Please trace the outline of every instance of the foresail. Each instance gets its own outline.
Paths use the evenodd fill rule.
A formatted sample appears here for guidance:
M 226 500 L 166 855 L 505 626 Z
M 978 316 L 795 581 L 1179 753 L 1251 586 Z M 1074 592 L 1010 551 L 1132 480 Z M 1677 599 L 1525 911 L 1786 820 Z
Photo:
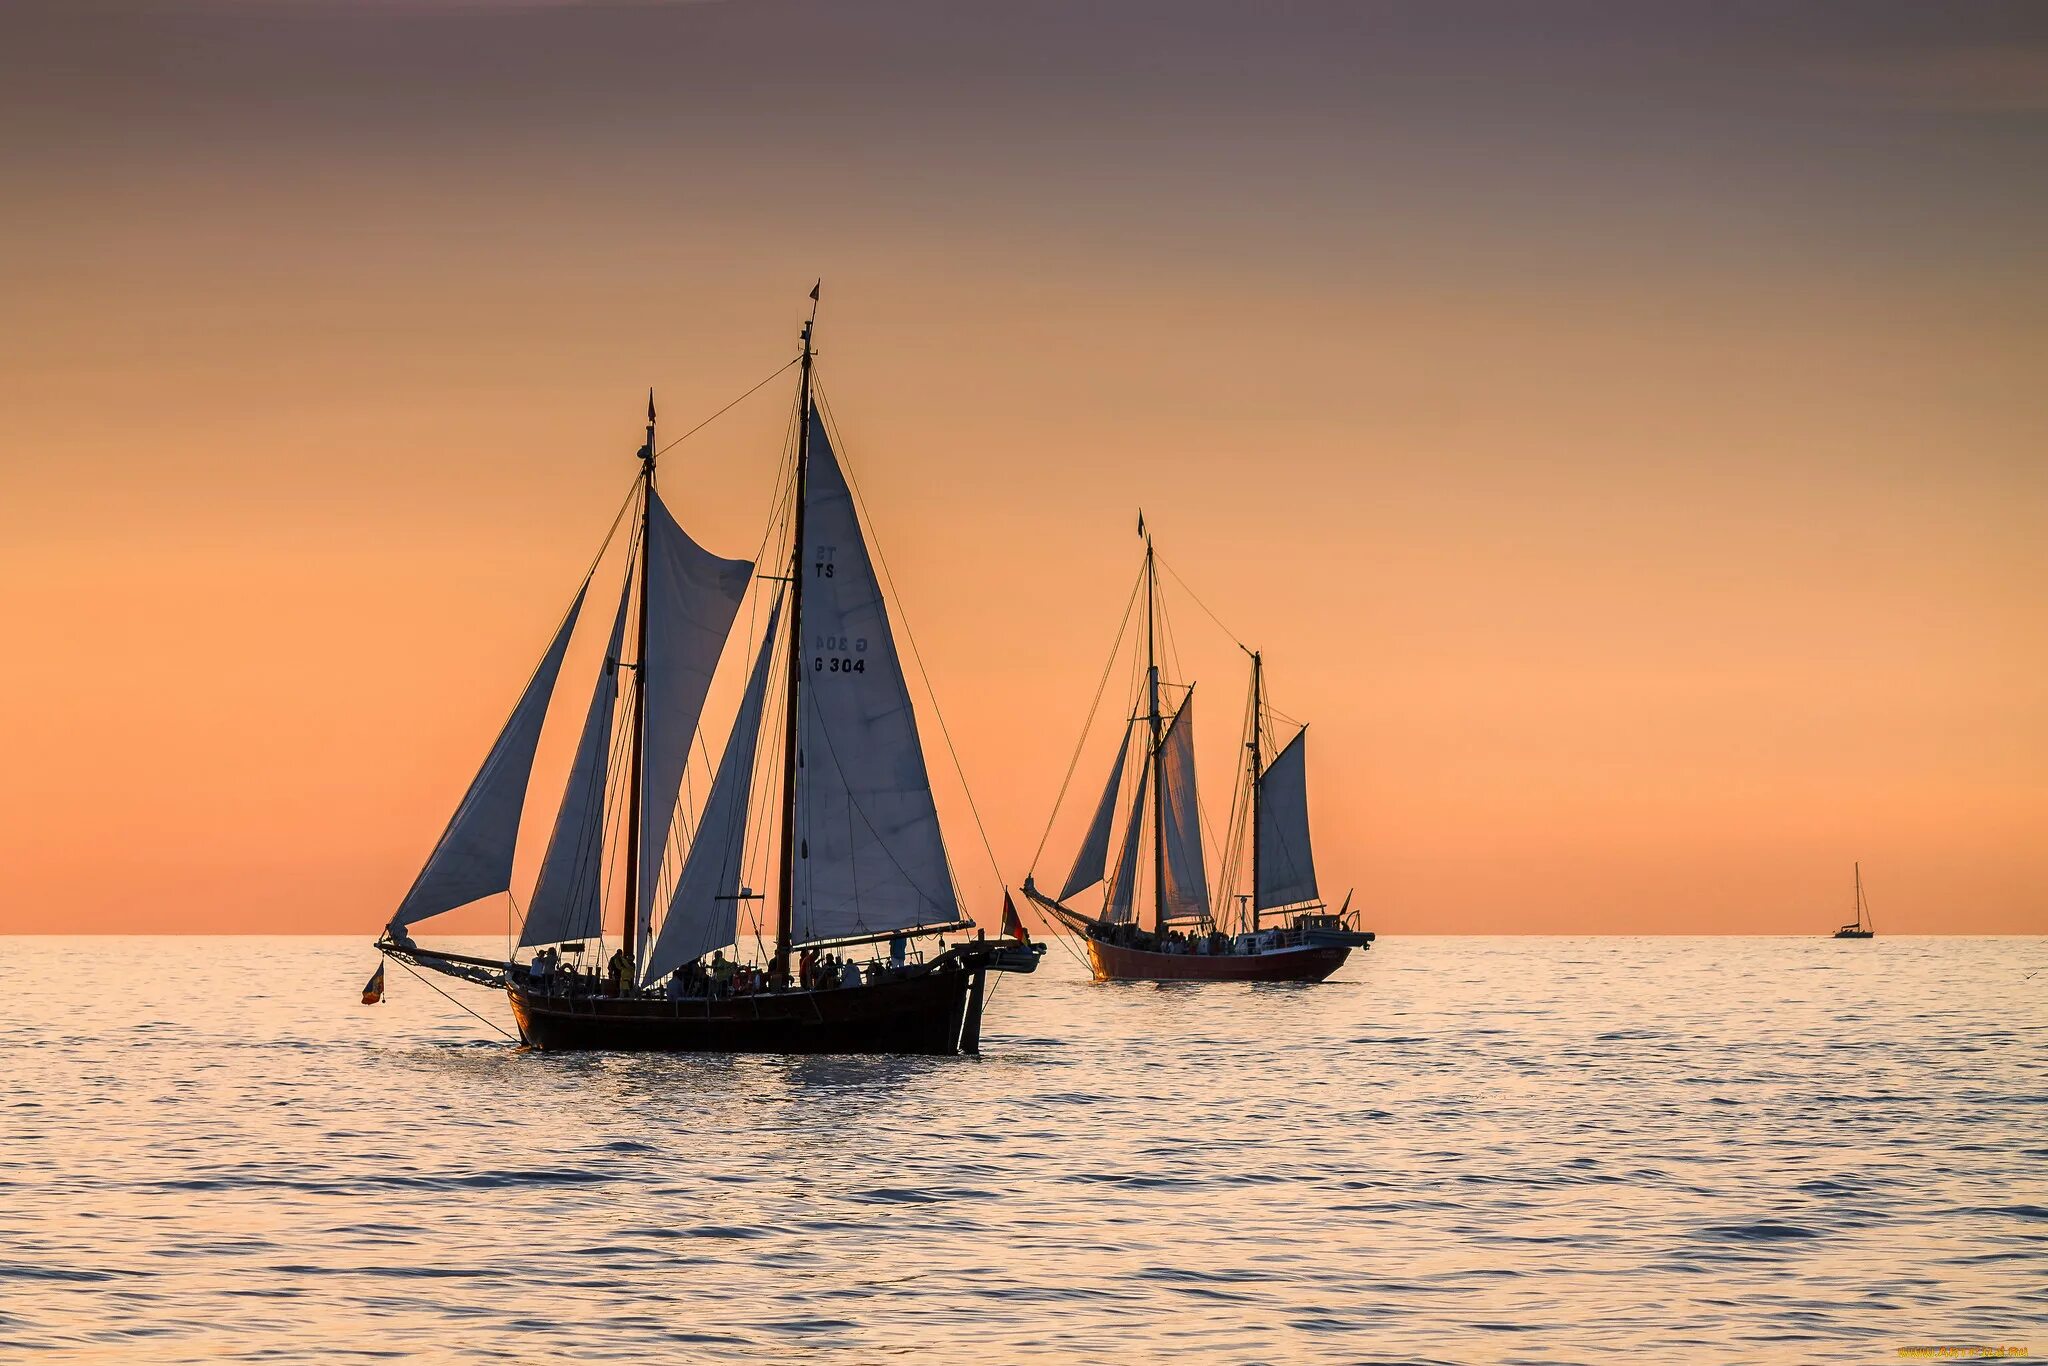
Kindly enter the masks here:
M 1151 766 L 1149 762 L 1141 765 L 1125 828 L 1125 838 L 1103 918 L 1115 924 L 1131 920 L 1135 890 L 1138 852 Z
M 651 489 L 646 554 L 647 636 L 639 686 L 644 717 L 642 739 L 641 836 L 636 914 L 639 942 L 645 943 L 650 913 L 689 750 L 710 682 L 753 570 L 751 561 L 721 559 L 698 546 L 683 530 Z
M 1197 792 L 1193 744 L 1192 689 L 1179 709 L 1162 742 L 1159 779 L 1163 792 L 1164 829 L 1161 834 L 1165 849 L 1165 919 L 1208 918 L 1210 911 Z
M 1259 868 L 1255 905 L 1261 909 L 1313 901 L 1319 896 L 1311 849 L 1305 778 L 1305 726 L 1266 768 L 1260 778 L 1259 839 Z
M 1105 875 L 1116 804 L 1130 747 L 1127 729 L 1111 773 L 1070 873 L 1058 897 L 1063 901 L 1101 881 Z
M 509 889 L 519 823 L 539 737 L 560 667 L 588 588 L 587 576 L 569 611 L 433 851 L 392 918 L 392 925 L 407 925 Z
M 797 567 L 804 578 L 799 696 L 800 725 L 793 933 L 797 943 L 851 938 L 961 921 L 914 714 L 882 596 L 863 537 L 852 494 L 815 409 L 808 416 L 810 461 L 806 477 L 805 540 Z
M 629 577 L 620 599 L 571 766 L 571 770 L 520 936 L 520 946 L 527 947 L 596 937 L 601 933 L 604 808 L 614 713 L 619 689 L 619 668 L 631 583 Z
M 770 672 L 776 647 L 781 598 L 776 599 L 737 715 L 693 840 L 656 940 L 640 968 L 643 982 L 653 982 L 711 950 L 735 943 L 749 800 Z

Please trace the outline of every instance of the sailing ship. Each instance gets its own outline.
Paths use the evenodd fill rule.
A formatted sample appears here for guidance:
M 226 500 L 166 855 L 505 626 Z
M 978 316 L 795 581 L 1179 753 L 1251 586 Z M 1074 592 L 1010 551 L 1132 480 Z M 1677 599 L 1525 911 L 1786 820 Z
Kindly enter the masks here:
M 1833 934 L 1833 938 L 1859 940 L 1874 938 L 1874 925 L 1870 918 L 1860 876 L 1860 861 L 1854 864 L 1855 904 L 1855 915 L 1852 921 L 1839 927 Z
M 1296 725 L 1284 745 L 1275 742 L 1282 719 L 1267 697 L 1262 653 L 1245 648 L 1251 664 L 1250 696 L 1239 781 L 1233 797 L 1221 888 L 1236 887 L 1240 870 L 1249 874 L 1233 915 L 1216 916 L 1210 897 L 1194 756 L 1194 685 L 1173 683 L 1164 676 L 1159 646 L 1163 616 L 1155 550 L 1140 515 L 1145 554 L 1139 585 L 1144 598 L 1144 669 L 1127 710 L 1114 763 L 1070 870 L 1057 895 L 1046 895 L 1029 875 L 1022 888 L 1036 906 L 1082 936 L 1095 980 L 1323 981 L 1344 964 L 1353 949 L 1368 949 L 1375 936 L 1358 928 L 1349 895 L 1334 913 L 1320 897 L 1310 836 L 1305 765 L 1305 725 Z M 1149 853 L 1149 928 L 1141 911 L 1141 853 Z M 1091 910 L 1075 904 L 1075 898 L 1101 886 L 1100 903 Z M 1118 812 L 1127 812 L 1114 864 L 1109 861 Z M 1129 626 L 1129 607 L 1108 667 L 1113 668 Z M 1093 708 L 1083 728 L 1083 745 L 1096 717 Z
M 500 960 L 429 949 L 411 939 L 411 926 L 510 889 L 519 824 L 543 722 L 602 549 L 462 801 L 375 947 L 388 957 L 505 992 L 523 1042 L 538 1049 L 941 1054 L 977 1052 L 988 972 L 1032 972 L 1044 950 L 1019 936 L 988 938 L 964 912 L 944 843 L 902 662 L 855 498 L 813 392 L 813 312 L 803 328 L 794 441 L 762 548 L 787 543 L 786 574 L 758 574 L 756 562 L 713 555 L 686 533 L 656 489 L 656 421 L 650 394 L 625 577 L 554 822 L 516 940 Z M 713 675 L 751 588 L 767 616 L 725 746 L 691 831 L 682 786 Z M 771 852 L 778 892 L 771 934 L 744 873 L 767 868 Z M 622 884 L 615 941 L 607 936 L 613 870 Z

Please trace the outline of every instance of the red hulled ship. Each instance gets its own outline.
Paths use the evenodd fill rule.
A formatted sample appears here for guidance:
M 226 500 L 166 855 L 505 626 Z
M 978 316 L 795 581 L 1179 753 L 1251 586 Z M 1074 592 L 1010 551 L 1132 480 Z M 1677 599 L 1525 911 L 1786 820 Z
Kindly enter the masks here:
M 1369 948 L 1375 936 L 1358 928 L 1348 901 L 1333 913 L 1320 898 L 1310 839 L 1305 768 L 1305 727 L 1289 722 L 1270 706 L 1261 654 L 1250 649 L 1251 677 L 1241 764 L 1226 827 L 1220 888 L 1245 887 L 1232 910 L 1218 916 L 1212 903 L 1194 755 L 1194 686 L 1165 678 L 1159 646 L 1163 618 L 1157 556 L 1147 535 L 1144 563 L 1104 678 L 1113 671 L 1140 595 L 1143 599 L 1144 666 L 1121 728 L 1115 761 L 1060 892 L 1049 896 L 1029 877 L 1022 890 L 1041 910 L 1082 936 L 1095 979 L 1320 982 L 1339 969 L 1354 949 Z M 1076 900 L 1090 892 L 1101 898 L 1092 910 Z M 1097 713 L 1093 709 L 1083 731 L 1083 745 Z M 1292 732 L 1285 744 L 1275 743 L 1281 728 Z

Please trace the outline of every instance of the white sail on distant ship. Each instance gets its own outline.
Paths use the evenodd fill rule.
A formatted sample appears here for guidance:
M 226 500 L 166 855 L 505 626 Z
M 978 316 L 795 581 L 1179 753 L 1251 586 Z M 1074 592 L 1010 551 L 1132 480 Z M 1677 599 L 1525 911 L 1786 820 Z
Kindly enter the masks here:
M 1309 823 L 1303 726 L 1275 749 L 1261 655 L 1252 650 L 1252 689 L 1241 802 L 1233 801 L 1223 887 L 1235 885 L 1239 848 L 1249 853 L 1249 890 L 1241 894 L 1242 912 L 1233 922 L 1218 914 L 1212 897 L 1197 777 L 1193 684 L 1168 680 L 1155 643 L 1160 616 L 1156 557 L 1148 535 L 1142 579 L 1145 619 L 1142 681 L 1109 774 L 1058 896 L 1048 896 L 1028 877 L 1022 889 L 1040 908 L 1082 934 L 1097 979 L 1322 980 L 1375 936 L 1357 928 L 1348 903 L 1333 913 L 1320 900 Z M 1076 900 L 1106 879 L 1099 910 L 1083 909 Z M 1124 789 L 1131 792 L 1119 844 L 1113 828 Z M 1150 881 L 1150 923 L 1140 915 L 1140 893 Z M 1150 879 L 1141 872 L 1141 852 L 1150 854 Z M 1136 776 L 1126 776 L 1134 750 Z

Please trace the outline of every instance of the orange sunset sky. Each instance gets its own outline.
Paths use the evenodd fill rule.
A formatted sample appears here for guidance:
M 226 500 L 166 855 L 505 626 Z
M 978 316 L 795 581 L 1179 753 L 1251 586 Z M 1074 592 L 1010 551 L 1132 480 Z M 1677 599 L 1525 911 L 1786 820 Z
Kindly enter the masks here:
M 1141 505 L 1168 561 L 1268 662 L 1279 704 L 1312 723 L 1311 792 L 1323 882 L 1381 932 L 1823 933 L 1848 915 L 1850 861 L 1862 860 L 1880 933 L 2048 931 L 2048 13 L 2030 5 L 790 4 L 27 0 L 0 16 L 0 592 L 8 643 L 0 679 L 0 931 L 376 932 L 457 800 L 630 482 L 647 387 L 674 437 L 790 358 L 812 278 L 824 277 L 819 372 L 1007 879 L 1028 870 L 1138 560 Z M 663 458 L 664 494 L 699 541 L 735 557 L 757 544 L 792 394 L 782 379 Z M 1245 677 L 1234 647 L 1185 596 L 1169 599 L 1185 662 L 1211 696 L 1201 754 L 1218 818 Z M 1000 897 L 939 744 L 940 807 L 970 904 L 988 914 Z M 528 827 L 543 834 L 589 674 L 576 654 L 534 779 Z M 1081 813 L 1068 809 L 1039 870 L 1056 882 Z M 500 927 L 496 905 L 424 929 Z M 1109 755 L 1096 743 L 1075 782 L 1094 789 Z

